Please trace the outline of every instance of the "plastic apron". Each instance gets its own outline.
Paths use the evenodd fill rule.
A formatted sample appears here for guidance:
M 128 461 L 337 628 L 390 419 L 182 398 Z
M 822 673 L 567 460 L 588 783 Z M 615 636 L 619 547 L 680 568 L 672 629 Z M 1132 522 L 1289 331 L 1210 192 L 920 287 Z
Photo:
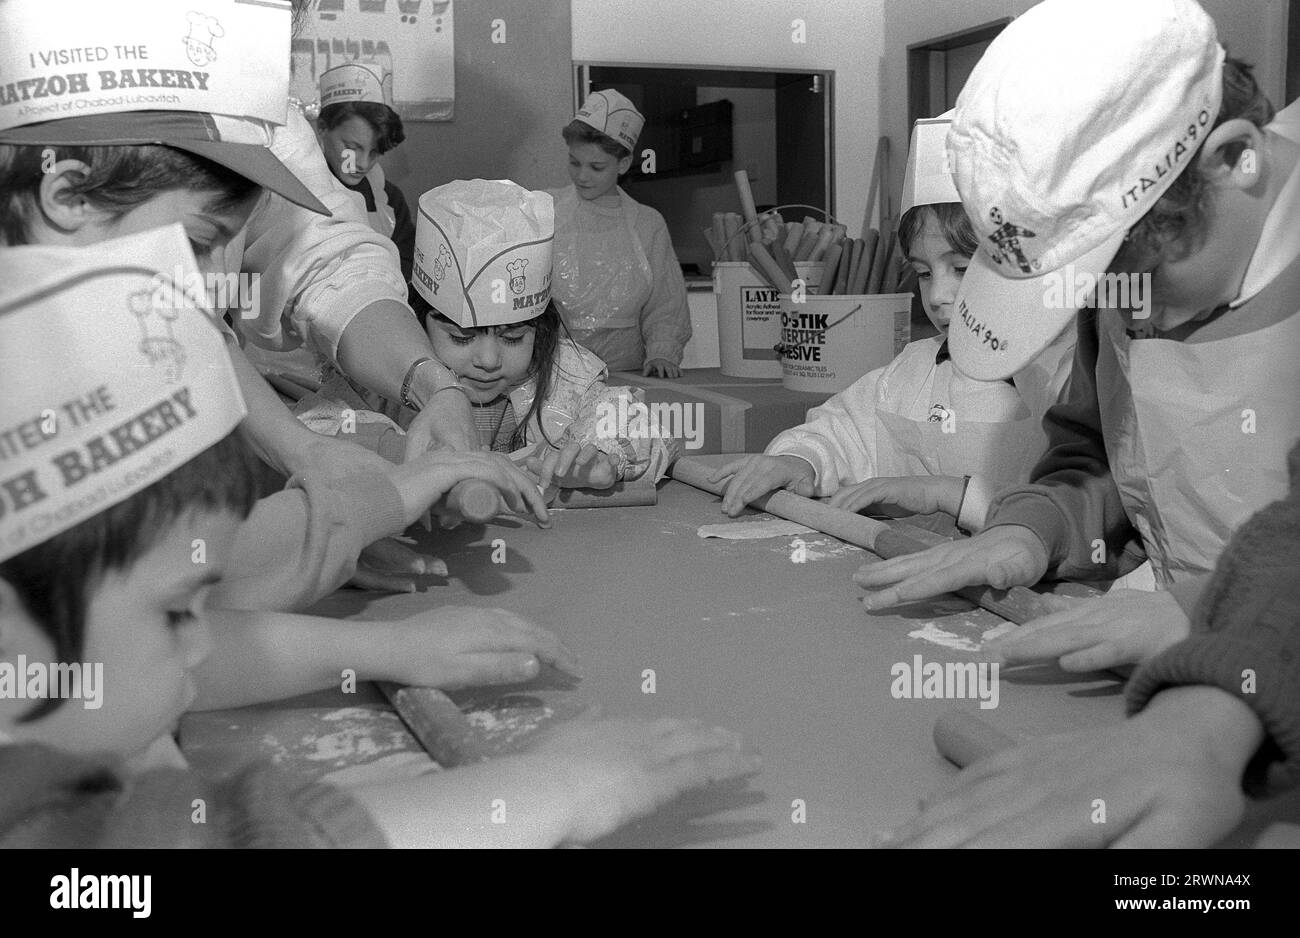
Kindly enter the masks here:
M 586 345 L 614 369 L 641 366 L 644 349 L 639 327 L 641 311 L 650 298 L 653 280 L 649 261 L 635 227 L 637 203 L 616 186 L 621 208 L 617 216 L 602 212 L 582 200 L 571 185 L 555 194 L 555 247 L 551 286 L 552 296 L 565 322 L 580 344 Z M 624 332 L 592 339 L 593 332 L 618 329 Z
M 876 448 L 880 476 L 935 475 L 961 476 L 975 473 L 1001 485 L 1025 482 L 1030 470 L 1046 449 L 1046 437 L 1041 425 L 1041 414 L 1033 413 L 1013 386 L 1004 382 L 984 382 L 968 378 L 950 366 L 942 369 L 930 357 L 915 356 L 883 375 L 878 386 L 875 411 Z M 937 370 L 937 380 L 926 400 L 917 399 L 927 385 L 927 370 Z M 959 407 L 951 407 L 953 399 L 968 402 Z M 908 414 L 927 413 L 925 418 L 911 418 Z M 947 387 L 939 386 L 947 374 Z M 943 419 L 950 408 L 951 420 Z
M 1296 350 L 1300 348 L 1300 310 L 1264 329 L 1211 342 L 1191 343 L 1154 338 L 1130 339 L 1122 315 L 1099 311 L 1100 344 L 1096 376 L 1103 434 L 1111 470 L 1128 517 L 1141 536 L 1159 588 L 1213 569 L 1232 532 L 1247 518 L 1288 491 L 1287 454 L 1300 433 L 1300 370 L 1296 366 Z M 1298 257 L 1286 271 L 1245 304 L 1280 304 L 1292 311 L 1300 307 L 1295 292 L 1300 266 Z M 1142 588 L 1140 568 L 1121 585 Z

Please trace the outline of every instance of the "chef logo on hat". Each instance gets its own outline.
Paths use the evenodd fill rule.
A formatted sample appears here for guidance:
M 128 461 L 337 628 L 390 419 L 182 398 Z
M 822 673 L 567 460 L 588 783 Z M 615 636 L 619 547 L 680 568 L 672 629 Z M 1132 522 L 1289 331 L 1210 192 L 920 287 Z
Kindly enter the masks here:
M 438 254 L 433 266 L 434 270 L 434 280 L 440 282 L 444 279 L 453 259 L 452 255 L 447 245 L 445 243 L 440 246 Z
M 183 307 L 182 303 L 174 298 L 174 292 L 163 278 L 156 278 L 152 288 L 138 291 L 129 295 L 127 302 L 129 310 L 136 316 L 142 331 L 142 339 L 138 347 L 154 367 L 161 367 L 166 381 L 173 383 L 178 381 L 183 371 L 186 359 L 184 348 L 174 337 L 173 326 Z
M 510 276 L 509 284 L 512 291 L 517 295 L 521 295 L 525 292 L 526 286 L 524 271 L 528 264 L 527 258 L 516 258 L 507 264 L 507 270 Z
M 189 33 L 184 39 L 188 58 L 195 65 L 200 67 L 207 66 L 217 59 L 217 54 L 211 40 L 225 36 L 225 30 L 216 18 L 198 11 L 190 10 L 187 15 L 189 23 Z
M 1003 215 L 998 207 L 993 207 L 990 211 L 990 220 L 998 226 L 989 236 L 996 249 L 992 256 L 993 260 L 999 264 L 1013 260 L 1022 272 L 1028 274 L 1041 267 L 1041 262 L 1037 260 L 1031 262 L 1024 254 L 1021 248 L 1021 238 L 1031 238 L 1036 236 L 1034 232 L 1003 219 Z

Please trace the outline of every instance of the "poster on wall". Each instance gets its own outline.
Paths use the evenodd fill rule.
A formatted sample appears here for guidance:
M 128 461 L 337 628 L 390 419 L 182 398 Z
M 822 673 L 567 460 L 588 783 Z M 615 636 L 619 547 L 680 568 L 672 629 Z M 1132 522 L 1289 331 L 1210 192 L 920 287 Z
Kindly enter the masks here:
M 444 121 L 453 119 L 454 91 L 453 0 L 318 0 L 293 41 L 291 94 L 306 105 L 318 101 L 318 77 L 329 68 L 357 59 L 375 60 L 392 72 L 395 107 L 403 120 Z

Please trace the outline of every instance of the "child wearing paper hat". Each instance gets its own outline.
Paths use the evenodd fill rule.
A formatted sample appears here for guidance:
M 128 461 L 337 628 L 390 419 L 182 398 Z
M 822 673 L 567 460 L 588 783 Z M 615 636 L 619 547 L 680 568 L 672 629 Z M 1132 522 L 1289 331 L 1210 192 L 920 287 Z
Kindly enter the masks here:
M 372 256 L 375 236 L 355 213 L 353 197 L 330 177 L 313 135 L 297 113 L 287 114 L 289 5 L 202 0 L 194 5 L 229 28 L 225 38 L 209 32 L 217 56 L 199 71 L 176 40 L 189 22 L 170 0 L 139 0 L 139 17 L 124 18 L 112 6 L 81 0 L 57 7 L 31 0 L 11 0 L 0 6 L 0 31 L 15 48 L 57 41 L 91 48 L 119 35 L 125 48 L 147 47 L 154 78 L 179 85 L 148 106 L 178 110 L 139 110 L 141 95 L 94 95 L 95 85 L 142 81 L 137 70 L 104 67 L 55 85 L 52 67 L 23 56 L 12 75 L 59 89 L 76 107 L 67 119 L 39 120 L 45 113 L 0 97 L 0 188 L 9 196 L 0 203 L 0 238 L 7 244 L 87 244 L 177 221 L 185 225 L 206 275 L 230 280 L 240 267 L 246 231 L 253 231 L 243 269 L 262 306 L 244 312 L 260 315 L 272 307 L 277 330 L 293 284 L 295 315 L 358 318 L 357 303 L 383 302 L 385 277 L 399 285 L 390 298 L 411 333 L 395 353 L 404 370 L 428 341 L 410 314 L 391 242 Z M 293 490 L 263 500 L 251 518 L 240 560 L 249 562 L 248 574 L 220 587 L 218 600 L 266 608 L 295 608 L 309 604 L 353 576 L 363 547 L 405 528 L 409 494 L 393 491 L 389 466 L 360 447 L 340 445 L 306 432 L 259 377 L 231 336 L 228 346 L 251 415 L 244 425 L 260 452 L 284 474 L 301 474 Z M 412 383 L 413 400 L 460 401 L 467 425 L 469 408 L 461 393 L 436 394 L 455 380 L 429 356 Z M 427 561 L 405 550 L 405 569 L 372 569 L 371 575 L 392 585 L 405 586 Z M 304 174 L 332 205 L 333 218 L 280 156 L 299 168 L 307 153 L 320 168 Z M 301 124 L 300 145 L 282 146 L 285 117 Z M 246 331 L 255 321 L 234 317 Z
M 1007 661 L 1060 657 L 1064 667 L 1090 670 L 1141 661 L 1132 711 L 1155 704 L 1108 739 L 1068 739 L 1005 763 L 1007 781 L 1047 758 L 1077 777 L 1117 779 L 1137 791 L 1161 791 L 1165 778 L 1127 760 L 1135 737 L 1187 740 L 1154 769 L 1177 762 L 1185 791 L 1203 792 L 1208 779 L 1228 782 L 1225 798 L 1240 799 L 1237 772 L 1249 765 L 1248 779 L 1295 785 L 1300 720 L 1290 660 L 1295 625 L 1256 628 L 1269 603 L 1252 594 L 1245 605 L 1212 608 L 1219 631 L 1191 634 L 1189 617 L 1228 538 L 1250 512 L 1272 512 L 1287 490 L 1286 453 L 1300 436 L 1300 374 L 1293 365 L 1300 338 L 1300 242 L 1293 222 L 1300 209 L 1300 107 L 1275 114 L 1244 64 L 1225 57 L 1209 16 L 1191 0 L 1102 0 L 1084 5 L 1048 0 L 1015 21 L 990 47 L 963 92 L 949 143 L 958 187 L 981 240 L 981 257 L 965 279 L 952 348 L 961 368 L 994 378 L 1072 323 L 1079 336 L 1072 378 L 1062 402 L 1044 418 L 1050 446 L 1030 485 L 1010 488 L 995 500 L 990 527 L 978 537 L 859 571 L 870 609 L 975 584 L 1031 584 L 1043 577 L 1110 577 L 1134 565 L 1124 546 L 1139 538 L 1161 591 L 1121 589 L 1032 623 L 992 646 Z M 1172 812 L 1203 813 L 1204 797 L 1161 804 L 1138 798 L 1127 816 L 1162 819 L 1128 841 L 1145 845 L 1206 845 L 1226 829 L 1218 819 L 1185 831 L 1168 824 Z M 1036 842 L 1080 842 L 1077 831 L 1055 819 Z M 1058 307 L 1069 288 L 1098 296 L 1076 316 Z M 1243 692 L 1242 674 L 1281 669 L 1257 674 L 1263 693 Z M 1217 726 L 1214 739 L 1201 749 L 1193 733 L 1198 726 Z M 1108 273 L 1127 277 L 1128 297 L 1103 278 Z M 940 823 L 933 839 L 952 843 L 952 829 Z M 1122 825 L 1102 839 L 1128 836 L 1133 825 Z M 935 815 L 953 816 L 947 800 Z M 1269 591 L 1282 603 L 1279 579 Z
M 977 377 L 1000 378 L 1066 329 L 1077 327 L 1079 339 L 1068 395 L 1047 417 L 1049 450 L 1030 484 L 1000 494 L 988 533 L 922 574 L 892 562 L 864 575 L 866 585 L 886 587 L 882 602 L 893 600 L 900 582 L 908 593 L 938 592 L 994 576 L 1001 582 L 1031 583 L 1043 576 L 1100 578 L 1128 572 L 1145 551 L 1154 583 L 1175 591 L 1148 600 L 1165 613 L 1148 617 L 1185 630 L 1188 602 L 1238 523 L 1285 492 L 1286 452 L 1300 432 L 1300 380 L 1291 351 L 1300 345 L 1300 242 L 1294 224 L 1300 196 L 1300 105 L 1275 115 L 1245 65 L 1225 57 L 1211 20 L 1193 0 L 1109 0 L 1083 5 L 1047 0 L 1011 24 L 980 61 L 962 95 L 948 143 L 958 188 L 982 244 L 958 300 L 951 345 L 958 366 Z M 1073 307 L 1091 291 L 1097 296 L 1076 318 Z M 1077 37 L 1067 45 L 1046 42 L 1051 35 Z
M 1073 350 L 1072 336 L 1064 336 L 1020 369 L 1013 382 L 975 380 L 955 369 L 948 353 L 948 333 L 953 301 L 977 243 L 946 167 L 944 145 L 952 118 L 950 113 L 915 123 L 905 175 L 899 233 L 900 245 L 918 277 L 923 306 L 939 335 L 909 343 L 895 359 L 808 412 L 806 423 L 778 434 L 761 455 L 745 457 L 717 471 L 715 482 L 733 473 L 721 509 L 734 517 L 753 499 L 780 487 L 808 496 L 832 496 L 831 505 L 854 512 L 881 503 L 916 513 L 948 512 L 963 530 L 981 530 L 993 494 L 1001 487 L 1025 481 L 1046 445 L 1040 419 L 1064 386 Z
M 415 231 L 408 205 L 402 191 L 385 177 L 381 158 L 402 143 L 405 137 L 402 121 L 393 106 L 393 74 L 383 63 L 371 60 L 356 60 L 327 69 L 320 77 L 320 110 L 315 122 L 316 134 L 330 171 L 339 182 L 362 199 L 369 222 L 374 231 L 392 240 L 398 249 L 403 277 L 408 283 L 411 278 Z
M 626 415 L 637 413 L 643 396 L 639 390 L 606 386 L 607 369 L 598 357 L 569 338 L 552 300 L 553 204 L 550 194 L 526 190 L 509 181 L 463 180 L 428 191 L 419 200 L 413 285 L 417 308 L 437 355 L 456 373 L 472 401 L 481 445 L 526 460 L 546 486 L 606 488 L 623 479 L 663 477 L 677 443 L 653 433 L 638 433 Z M 410 417 L 391 401 L 364 395 L 355 385 L 336 380 L 305 401 L 301 416 L 316 432 L 339 432 L 343 411 L 367 407 L 404 424 Z
M 20 278 L 0 301 L 0 440 L 5 448 L 0 475 L 0 689 L 0 847 L 273 847 L 495 845 L 550 846 L 565 840 L 595 839 L 697 785 L 754 772 L 756 761 L 734 734 L 678 722 L 580 721 L 530 751 L 482 766 L 344 794 L 326 785 L 293 783 L 267 764 L 244 767 L 226 781 L 213 781 L 190 770 L 172 740 L 173 726 L 193 701 L 224 692 L 208 686 L 215 674 L 249 668 L 260 628 L 250 628 L 235 642 L 220 639 L 240 613 L 208 613 L 203 599 L 235 548 L 237 526 L 255 500 L 251 461 L 233 431 L 245 416 L 236 374 L 221 352 L 223 339 L 188 289 L 186 273 L 194 271 L 179 225 L 88 248 L 21 247 L 5 251 L 6 273 Z M 535 806 L 526 825 L 479 825 L 477 803 L 485 791 Z M 350 656 L 378 643 L 371 631 L 336 622 L 358 637 Z M 192 823 L 196 797 L 207 806 L 206 823 Z
M 629 170 L 644 119 L 629 99 L 614 90 L 594 91 L 562 133 L 569 150 L 568 169 L 573 185 L 550 191 L 555 201 L 555 276 L 551 291 L 566 325 L 579 343 L 595 352 L 612 371 L 640 370 L 647 375 L 678 378 L 684 348 L 692 333 L 684 280 L 664 219 L 658 212 L 633 200 L 618 184 L 618 178 Z

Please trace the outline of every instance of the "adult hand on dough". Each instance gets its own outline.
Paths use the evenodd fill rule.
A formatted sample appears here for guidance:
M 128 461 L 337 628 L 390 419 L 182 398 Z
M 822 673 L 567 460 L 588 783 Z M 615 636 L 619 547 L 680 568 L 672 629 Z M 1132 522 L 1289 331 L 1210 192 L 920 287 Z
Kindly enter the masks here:
M 407 445 L 405 459 L 410 460 L 434 447 L 445 447 L 457 451 L 477 451 L 480 447 L 468 397 L 461 389 L 449 387 L 434 393 L 412 420 L 407 430 Z
M 1178 602 L 1166 591 L 1152 592 L 1122 589 L 1094 598 L 1043 597 L 1062 610 L 1034 620 L 988 644 L 986 650 L 999 654 L 1004 662 L 1012 664 L 1058 658 L 1061 669 L 1074 672 L 1097 670 L 1147 661 L 1188 636 L 1191 622 Z

